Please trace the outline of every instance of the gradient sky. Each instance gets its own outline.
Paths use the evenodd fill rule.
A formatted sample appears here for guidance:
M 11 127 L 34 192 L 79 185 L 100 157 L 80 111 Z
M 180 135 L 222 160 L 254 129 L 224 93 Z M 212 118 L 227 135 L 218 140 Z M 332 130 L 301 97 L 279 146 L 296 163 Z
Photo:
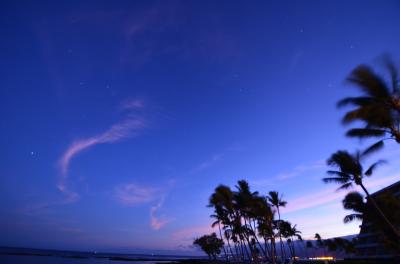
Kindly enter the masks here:
M 343 82 L 350 70 L 362 62 L 376 64 L 378 55 L 387 52 L 400 59 L 400 5 L 398 1 L 199 1 L 55 1 L 7 1 L 0 5 L 1 54 L 0 103 L 1 117 L 0 164 L 0 246 L 16 246 L 67 249 L 142 252 L 166 252 L 189 251 L 193 237 L 210 231 L 210 208 L 206 208 L 209 196 L 218 184 L 234 185 L 238 179 L 247 179 L 253 189 L 265 194 L 270 190 L 282 192 L 289 203 L 282 216 L 297 225 L 307 239 L 318 231 L 324 238 L 358 233 L 358 223 L 344 225 L 340 200 L 345 193 L 335 191 L 336 185 L 324 185 L 321 181 L 326 169 L 325 160 L 337 149 L 353 150 L 368 144 L 343 137 L 346 128 L 339 123 L 343 112 L 334 106 L 340 98 L 356 92 Z M 398 146 L 390 145 L 382 153 L 390 162 L 365 184 L 373 191 L 399 180 L 400 167 L 393 162 L 400 153 Z

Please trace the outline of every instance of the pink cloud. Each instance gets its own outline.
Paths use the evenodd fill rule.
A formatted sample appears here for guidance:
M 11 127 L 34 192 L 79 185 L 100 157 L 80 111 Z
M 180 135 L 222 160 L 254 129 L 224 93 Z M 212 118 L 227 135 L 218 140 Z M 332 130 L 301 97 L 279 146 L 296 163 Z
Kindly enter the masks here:
M 287 207 L 281 209 L 285 213 L 293 212 L 305 209 L 307 209 L 327 204 L 333 201 L 338 200 L 343 198 L 348 191 L 335 191 L 336 187 L 332 187 L 323 189 L 322 191 L 309 190 L 308 192 L 312 194 L 307 194 L 295 199 L 290 200 Z M 372 179 L 368 179 L 365 184 L 370 190 L 375 190 L 378 188 L 384 187 L 398 180 L 399 176 L 395 175 L 382 178 Z
M 345 192 L 335 192 L 335 188 L 325 188 L 324 190 L 315 192 L 314 190 L 309 190 L 311 194 L 304 195 L 298 198 L 293 199 L 289 201 L 288 205 L 284 208 L 282 208 L 282 212 L 287 213 L 297 211 L 314 207 L 326 204 L 340 198 L 344 197 Z
M 153 201 L 159 197 L 159 190 L 155 188 L 145 187 L 139 186 L 135 184 L 131 183 L 123 185 L 121 185 L 116 187 L 114 191 L 114 195 L 117 200 L 123 204 L 132 206 L 133 205 L 148 203 L 152 201 Z
M 195 226 L 187 228 L 182 229 L 175 232 L 171 235 L 172 240 L 182 242 L 191 243 L 193 240 L 195 238 L 205 234 L 209 234 L 213 232 L 216 232 L 216 228 L 212 228 L 210 224 L 206 224 L 208 225 Z
M 325 162 L 320 160 L 313 163 L 304 165 L 300 165 L 296 167 L 291 171 L 278 174 L 275 178 L 277 180 L 284 180 L 296 177 L 310 171 L 314 170 L 318 170 L 325 167 Z
M 144 102 L 142 100 L 136 99 L 127 99 L 129 100 L 122 101 L 119 107 L 122 110 L 127 110 L 140 109 L 144 107 Z
M 159 217 L 157 216 L 157 212 L 162 206 L 164 202 L 164 198 L 161 198 L 161 199 L 157 205 L 151 207 L 150 213 L 151 221 L 151 226 L 153 230 L 158 230 L 160 229 L 167 224 L 173 220 L 163 217 Z
M 59 159 L 59 164 L 62 174 L 65 175 L 68 173 L 68 168 L 71 160 L 75 156 L 82 151 L 91 147 L 98 144 L 111 143 L 122 140 L 122 139 L 133 136 L 141 129 L 142 129 L 146 126 L 145 122 L 141 119 L 129 118 L 113 125 L 113 126 L 102 134 L 73 142 L 70 146 L 64 153 L 60 160 Z
M 73 158 L 81 152 L 99 144 L 114 143 L 130 137 L 136 136 L 139 132 L 147 126 L 146 122 L 141 118 L 130 115 L 129 117 L 113 125 L 103 133 L 90 137 L 78 140 L 72 143 L 67 149 L 59 160 L 58 165 L 61 172 L 61 178 L 57 185 L 58 189 L 62 192 L 67 195 L 67 200 L 71 202 L 78 200 L 78 194 L 68 190 L 66 183 L 68 176 L 68 172 L 69 166 Z M 139 100 L 129 100 L 124 103 L 126 109 L 131 110 L 144 107 L 144 103 Z

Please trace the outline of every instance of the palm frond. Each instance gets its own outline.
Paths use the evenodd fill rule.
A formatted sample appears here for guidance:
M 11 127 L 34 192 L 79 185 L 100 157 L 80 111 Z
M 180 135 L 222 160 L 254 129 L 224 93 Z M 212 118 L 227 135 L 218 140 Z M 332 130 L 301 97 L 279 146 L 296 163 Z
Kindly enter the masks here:
M 361 156 L 364 157 L 377 151 L 380 150 L 384 147 L 384 142 L 385 141 L 381 140 L 377 142 L 372 145 L 362 152 Z
M 218 220 L 214 222 L 213 222 L 211 226 L 213 229 L 219 222 L 219 220 Z
M 347 79 L 347 81 L 357 86 L 366 93 L 366 94 L 376 98 L 386 98 L 390 96 L 389 90 L 386 84 L 382 78 L 372 70 L 369 66 L 365 65 L 360 65 L 354 69 L 351 73 Z
M 339 107 L 339 108 L 350 104 L 360 106 L 367 105 L 373 102 L 373 99 L 370 97 L 364 97 L 360 96 L 362 97 L 348 97 L 341 100 L 337 103 L 337 107 Z
M 362 128 L 357 128 L 353 129 L 350 129 L 346 134 L 346 136 L 351 137 L 358 137 L 362 138 L 375 137 L 379 137 L 383 136 L 386 132 L 384 129 L 380 129 Z
M 363 219 L 363 218 L 362 214 L 348 214 L 350 215 L 346 215 L 343 220 L 344 223 L 346 224 L 352 222 L 356 220 L 358 220 L 362 221 Z
M 399 83 L 398 72 L 396 66 L 390 57 L 391 56 L 385 55 L 383 58 L 385 65 L 387 69 L 390 74 L 391 80 L 392 92 L 393 94 L 397 94 L 400 92 L 399 89 Z
M 327 173 L 327 174 L 331 175 L 335 175 L 345 178 L 349 178 L 351 177 L 347 174 L 343 172 L 339 171 L 328 170 Z
M 343 208 L 347 210 L 352 210 L 358 213 L 360 213 L 364 212 L 365 208 L 364 196 L 360 193 L 356 191 L 352 191 L 354 192 L 349 192 L 342 201 Z
M 347 182 L 349 183 L 346 183 L 340 186 L 337 190 L 337 191 L 347 189 L 352 187 L 353 185 L 353 183 L 351 182 Z
M 332 183 L 330 182 L 345 184 L 343 183 L 347 183 L 349 179 L 348 179 L 341 177 L 327 177 L 322 179 L 324 183 Z
M 364 174 L 367 176 L 371 176 L 376 167 L 386 163 L 388 163 L 384 160 L 380 160 L 374 163 L 366 170 Z

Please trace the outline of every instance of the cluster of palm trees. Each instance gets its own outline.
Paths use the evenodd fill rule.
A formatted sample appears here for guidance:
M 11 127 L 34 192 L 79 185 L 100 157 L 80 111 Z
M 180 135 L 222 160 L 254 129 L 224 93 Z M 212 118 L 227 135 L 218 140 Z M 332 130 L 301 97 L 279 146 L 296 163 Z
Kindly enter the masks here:
M 232 259 L 236 261 L 241 261 L 246 260 L 252 262 L 257 262 L 261 259 L 267 260 L 272 263 L 275 263 L 277 259 L 295 258 L 296 254 L 295 240 L 303 241 L 299 230 L 289 222 L 281 219 L 280 208 L 285 206 L 287 203 L 278 192 L 272 191 L 266 196 L 261 195 L 257 192 L 251 191 L 248 182 L 241 180 L 237 182 L 235 192 L 229 186 L 221 185 L 217 186 L 214 192 L 209 199 L 209 207 L 214 207 L 214 214 L 210 216 L 216 219 L 212 226 L 218 226 L 219 234 L 222 239 L 227 242 L 227 247 L 223 248 L 226 259 Z M 276 243 L 278 239 L 280 243 Z
M 348 189 L 355 185 L 360 187 L 365 194 L 370 206 L 365 203 L 363 195 L 357 192 L 352 192 L 347 195 L 343 201 L 344 208 L 355 211 L 343 219 L 345 223 L 357 220 L 362 220 L 367 212 L 374 212 L 371 214 L 379 216 L 379 220 L 385 224 L 379 225 L 384 229 L 388 229 L 395 239 L 400 245 L 400 230 L 382 209 L 382 203 L 377 202 L 375 197 L 371 196 L 364 184 L 364 178 L 372 175 L 375 169 L 386 161 L 379 160 L 371 165 L 365 170 L 363 164 L 366 157 L 379 150 L 384 146 L 384 141 L 391 139 L 400 144 L 400 90 L 399 73 L 394 63 L 389 57 L 385 56 L 383 60 L 386 69 L 390 77 L 388 81 L 386 81 L 370 67 L 366 65 L 360 65 L 354 69 L 346 80 L 361 90 L 362 95 L 355 97 L 347 97 L 337 103 L 339 107 L 350 105 L 354 107 L 344 115 L 343 120 L 344 124 L 355 122 L 363 124 L 361 127 L 349 129 L 346 135 L 350 137 L 367 138 L 378 138 L 379 140 L 363 151 L 357 151 L 353 154 L 344 150 L 340 150 L 336 152 L 327 160 L 327 164 L 335 169 L 327 171 L 329 177 L 322 178 L 324 182 L 328 183 L 332 182 L 340 184 L 339 189 Z
M 322 249 L 324 253 L 323 255 L 326 256 L 326 250 L 335 254 L 343 252 L 347 255 L 347 254 L 351 254 L 355 253 L 355 249 L 354 244 L 355 239 L 350 240 L 338 237 L 337 238 L 327 239 L 322 239 L 321 235 L 317 233 L 316 233 L 314 238 L 315 238 L 314 244 L 312 240 L 310 240 L 306 242 L 306 249 L 312 248 L 313 249 Z M 308 251 L 306 251 L 306 256 L 309 257 Z
M 349 129 L 346 136 L 362 138 L 378 138 L 379 140 L 363 151 L 358 151 L 351 153 L 345 150 L 340 150 L 332 154 L 326 163 L 334 169 L 327 171 L 328 176 L 322 179 L 326 183 L 334 182 L 340 184 L 339 189 L 347 189 L 356 185 L 362 189 L 366 197 L 366 202 L 363 195 L 357 192 L 350 192 L 343 201 L 343 208 L 354 211 L 343 219 L 345 223 L 357 220 L 361 220 L 368 215 L 372 215 L 376 221 L 381 223 L 382 230 L 389 230 L 392 238 L 391 242 L 398 246 L 400 245 L 400 229 L 393 224 L 393 217 L 388 217 L 387 210 L 382 210 L 382 207 L 390 208 L 396 206 L 400 207 L 398 200 L 391 200 L 392 204 L 376 200 L 374 196 L 371 196 L 364 184 L 365 177 L 370 177 L 378 166 L 385 162 L 380 159 L 365 169 L 363 165 L 365 158 L 379 150 L 384 146 L 385 140 L 393 140 L 400 145 L 400 86 L 398 70 L 389 58 L 385 57 L 384 62 L 390 77 L 388 82 L 367 65 L 361 65 L 355 68 L 346 80 L 360 89 L 362 95 L 355 97 L 346 97 L 338 103 L 339 107 L 350 105 L 354 107 L 343 116 L 343 124 L 352 123 L 363 124 L 363 126 Z M 295 258 L 296 254 L 295 240 L 303 241 L 300 234 L 295 225 L 281 219 L 280 208 L 284 207 L 286 203 L 278 192 L 272 190 L 266 197 L 251 191 L 249 185 L 246 181 L 242 180 L 237 183 L 235 192 L 225 185 L 219 185 L 209 199 L 209 206 L 215 208 L 212 217 L 216 219 L 212 226 L 218 226 L 220 239 L 227 242 L 227 247 L 222 248 L 227 261 L 229 256 L 238 261 L 245 260 L 257 262 L 261 257 L 273 264 L 278 259 Z M 316 234 L 316 247 L 327 249 L 351 249 L 352 245 L 349 241 L 341 239 L 323 240 Z M 305 248 L 314 248 L 312 241 L 307 241 Z

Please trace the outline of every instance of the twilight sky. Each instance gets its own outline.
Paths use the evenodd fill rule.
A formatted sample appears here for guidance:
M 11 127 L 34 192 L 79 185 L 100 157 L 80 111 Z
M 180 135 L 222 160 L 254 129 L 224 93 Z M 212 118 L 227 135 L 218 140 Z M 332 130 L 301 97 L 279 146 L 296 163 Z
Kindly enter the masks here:
M 347 74 L 360 63 L 371 63 L 379 68 L 376 58 L 385 51 L 400 59 L 400 5 L 398 1 L 210 1 L 82 1 L 30 2 L 10 1 L 0 5 L 1 54 L 0 117 L 0 246 L 17 246 L 46 248 L 146 252 L 189 251 L 193 237 L 211 231 L 210 208 L 206 208 L 209 195 L 218 184 L 234 185 L 238 179 L 247 179 L 253 189 L 265 194 L 270 190 L 282 192 L 289 203 L 282 216 L 297 225 L 306 239 L 318 232 L 324 237 L 358 233 L 358 223 L 343 225 L 341 202 L 345 192 L 335 192 L 336 185 L 324 185 L 321 181 L 326 169 L 325 161 L 335 150 L 363 148 L 369 143 L 343 137 L 346 128 L 339 123 L 344 110 L 336 110 L 335 103 L 342 97 L 354 94 L 355 90 L 343 83 Z M 389 144 L 381 155 L 390 161 L 365 183 L 373 191 L 399 180 L 400 166 L 394 162 L 400 153 L 399 146 Z

